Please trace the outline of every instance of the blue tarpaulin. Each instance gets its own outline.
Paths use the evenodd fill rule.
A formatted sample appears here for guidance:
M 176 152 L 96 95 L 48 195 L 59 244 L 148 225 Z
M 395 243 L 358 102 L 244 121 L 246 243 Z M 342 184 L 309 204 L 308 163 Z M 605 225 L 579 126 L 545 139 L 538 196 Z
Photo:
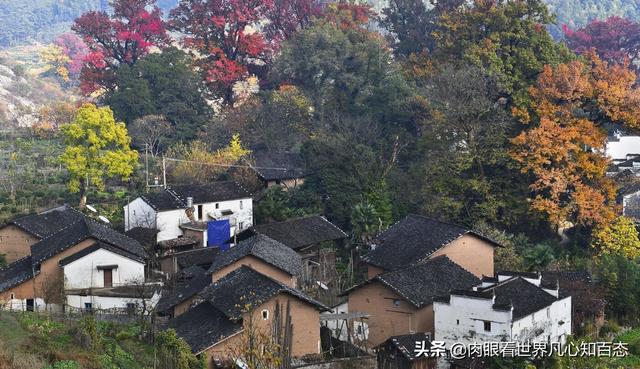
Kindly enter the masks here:
M 212 247 L 218 247 L 223 251 L 229 249 L 229 244 L 223 243 L 230 238 L 230 225 L 229 220 L 220 220 L 218 221 L 209 221 L 207 227 L 207 246 Z

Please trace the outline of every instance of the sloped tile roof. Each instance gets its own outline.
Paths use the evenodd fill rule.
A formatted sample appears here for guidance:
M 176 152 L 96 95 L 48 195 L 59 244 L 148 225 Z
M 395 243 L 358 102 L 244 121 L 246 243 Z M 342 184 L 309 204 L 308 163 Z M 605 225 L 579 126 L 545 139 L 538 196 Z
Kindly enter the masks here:
M 39 264 L 45 260 L 67 249 L 88 238 L 93 238 L 121 249 L 142 258 L 146 258 L 146 254 L 142 246 L 136 241 L 104 225 L 98 223 L 88 218 L 84 217 L 53 234 L 44 238 L 31 246 L 31 253 L 33 264 Z
M 174 307 L 199 293 L 211 283 L 211 275 L 207 273 L 203 268 L 196 266 L 192 266 L 177 273 L 175 277 L 177 281 L 175 288 L 166 288 L 162 291 L 162 295 L 157 305 L 157 310 L 160 312 L 166 312 Z
M 237 237 L 238 240 L 243 240 L 254 234 L 262 234 L 282 243 L 292 249 L 297 250 L 326 241 L 342 239 L 347 237 L 346 233 L 323 217 L 321 216 L 310 216 L 299 218 L 291 219 L 281 222 L 276 222 L 258 225 L 252 227 L 240 233 Z
M 305 176 L 304 162 L 300 154 L 283 152 L 259 151 L 254 151 L 253 155 L 255 166 L 254 164 L 254 169 L 258 175 L 260 177 L 264 180 L 281 180 L 301 178 Z
M 212 284 L 201 292 L 200 296 L 204 299 L 208 301 L 219 310 L 232 320 L 237 320 L 241 319 L 247 307 L 250 309 L 268 301 L 277 295 L 283 293 L 290 295 L 322 311 L 329 310 L 329 308 L 300 291 L 268 277 L 246 266 L 242 266 L 226 275 L 216 282 Z
M 177 261 L 178 267 L 182 269 L 190 267 L 196 265 L 206 269 L 210 268 L 211 265 L 215 259 L 220 253 L 220 249 L 215 247 L 204 247 L 175 254 Z
M 44 238 L 84 218 L 84 215 L 80 212 L 66 205 L 58 207 L 37 214 L 33 214 L 14 219 L 8 223 L 14 225 L 39 238 Z
M 362 258 L 368 264 L 380 267 L 386 270 L 393 270 L 410 266 L 416 264 L 463 235 L 470 234 L 480 237 L 495 245 L 496 243 L 464 227 L 418 215 L 409 215 L 380 234 L 373 243 L 376 247 Z
M 93 245 L 89 247 L 83 249 L 59 261 L 59 266 L 64 266 L 102 249 L 109 251 L 122 256 L 139 262 L 144 264 L 144 258 L 138 255 L 133 254 L 117 247 L 102 242 L 98 242 Z
M 381 345 L 391 344 L 395 347 L 397 351 L 401 353 L 407 360 L 412 361 L 416 359 L 416 354 L 415 350 L 416 346 L 416 342 L 426 342 L 426 348 L 430 348 L 430 341 L 429 336 L 425 333 L 414 333 L 412 334 L 400 335 L 391 337 Z
M 300 256 L 290 248 L 279 242 L 264 235 L 258 234 L 240 242 L 235 246 L 215 257 L 208 273 L 214 273 L 223 268 L 247 256 L 253 256 L 294 276 L 300 275 L 302 262 Z
M 0 292 L 3 292 L 33 278 L 33 273 L 31 256 L 27 256 L 27 257 L 17 260 L 1 269 L 0 270 Z
M 235 181 L 218 181 L 200 185 L 184 185 L 172 186 L 160 192 L 141 196 L 141 198 L 153 208 L 158 211 L 182 209 L 187 208 L 187 197 L 193 197 L 194 204 L 208 203 L 239 199 L 250 198 L 251 194 L 243 187 Z
M 243 327 L 241 322 L 230 320 L 224 313 L 217 309 L 210 303 L 205 301 L 201 303 L 177 317 L 169 321 L 165 328 L 172 329 L 188 343 L 194 353 L 199 353 L 223 339 L 241 331 Z
M 379 282 L 388 287 L 417 308 L 421 308 L 431 304 L 436 297 L 446 295 L 452 290 L 467 289 L 479 284 L 481 280 L 445 256 L 439 256 L 416 265 L 381 274 L 367 281 L 346 290 L 343 295 L 373 282 Z
M 521 277 L 515 277 L 493 286 L 481 290 L 484 292 L 495 292 L 495 304 L 501 306 L 513 306 L 513 319 L 516 320 L 541 310 L 551 305 L 557 298 L 539 287 L 527 281 Z

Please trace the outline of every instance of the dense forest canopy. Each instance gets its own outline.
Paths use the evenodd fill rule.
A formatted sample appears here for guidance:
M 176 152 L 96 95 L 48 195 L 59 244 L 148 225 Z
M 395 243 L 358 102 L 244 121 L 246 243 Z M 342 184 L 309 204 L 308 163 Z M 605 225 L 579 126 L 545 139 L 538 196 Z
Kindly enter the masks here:
M 50 42 L 56 35 L 69 31 L 72 21 L 81 14 L 89 10 L 108 10 L 109 0 L 44 0 L 24 1 L 0 0 L 0 47 L 14 46 L 33 41 Z M 617 0 L 544 0 L 551 12 L 556 15 L 556 23 L 549 25 L 550 32 L 555 39 L 563 37 L 562 26 L 566 25 L 572 28 L 581 27 L 587 24 L 591 19 L 602 19 L 612 16 L 619 16 L 635 20 L 640 20 L 640 6 L 637 1 Z M 179 0 L 160 0 L 156 3 L 166 16 Z M 371 0 L 370 3 L 374 9 L 382 10 L 388 6 L 388 1 L 382 0 Z

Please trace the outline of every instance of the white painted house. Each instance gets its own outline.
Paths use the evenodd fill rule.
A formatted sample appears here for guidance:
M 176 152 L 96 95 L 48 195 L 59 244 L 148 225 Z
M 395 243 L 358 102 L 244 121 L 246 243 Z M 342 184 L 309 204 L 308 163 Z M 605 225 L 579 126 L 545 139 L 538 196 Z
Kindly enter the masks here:
M 613 160 L 614 164 L 618 164 L 637 156 L 640 156 L 640 136 L 630 135 L 624 135 L 618 132 L 617 132 L 612 136 L 608 137 L 605 152 L 608 157 Z
M 436 299 L 433 304 L 434 316 L 434 340 L 444 341 L 447 348 L 457 341 L 465 344 L 503 341 L 512 342 L 559 342 L 563 345 L 571 332 L 571 296 L 558 296 L 557 285 L 552 287 L 542 285 L 542 277 L 538 274 L 526 273 L 498 274 L 497 278 L 484 279 L 482 285 L 470 290 L 451 292 L 450 296 Z
M 200 185 L 188 185 L 169 187 L 160 192 L 138 197 L 124 207 L 125 231 L 138 227 L 158 229 L 157 242 L 171 240 L 185 235 L 185 230 L 192 230 L 201 232 L 200 241 L 206 247 L 208 238 L 206 223 L 210 221 L 229 219 L 230 227 L 229 237 L 253 225 L 253 207 L 251 194 L 235 181 L 224 181 Z

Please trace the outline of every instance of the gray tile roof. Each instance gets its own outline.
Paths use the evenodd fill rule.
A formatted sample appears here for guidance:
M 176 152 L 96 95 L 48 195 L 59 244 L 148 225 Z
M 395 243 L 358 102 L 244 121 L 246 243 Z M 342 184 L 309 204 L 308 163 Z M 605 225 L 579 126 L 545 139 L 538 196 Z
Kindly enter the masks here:
M 416 359 L 416 342 L 426 342 L 426 348 L 430 347 L 430 339 L 426 333 L 415 333 L 411 334 L 401 335 L 391 337 L 381 345 L 391 345 L 408 360 L 412 361 Z
M 160 192 L 141 196 L 141 198 L 153 208 L 158 211 L 181 209 L 187 208 L 187 197 L 193 197 L 194 204 L 208 203 L 239 199 L 250 198 L 251 194 L 246 189 L 236 182 L 232 181 L 219 181 L 201 185 L 184 185 L 172 186 Z
M 230 320 L 224 313 L 217 309 L 210 303 L 205 301 L 201 303 L 184 313 L 168 322 L 165 327 L 167 329 L 174 329 L 178 335 L 186 341 L 189 345 L 194 353 L 199 353 L 223 339 L 241 331 L 243 328 L 241 322 Z
M 212 284 L 201 292 L 199 295 L 225 314 L 230 320 L 239 320 L 246 311 L 268 301 L 279 294 L 283 293 L 297 298 L 321 311 L 329 310 L 329 308 L 300 291 L 268 277 L 246 266 L 242 266 L 226 275 L 216 282 Z
M 215 257 L 208 273 L 213 273 L 247 256 L 253 256 L 290 274 L 296 276 L 300 274 L 302 262 L 300 257 L 295 251 L 279 242 L 261 234 L 258 234 L 240 242 L 235 246 Z
M 465 234 L 472 234 L 486 240 L 495 245 L 496 243 L 464 227 L 418 215 L 409 215 L 389 228 L 378 236 L 374 242 L 375 248 L 362 258 L 366 263 L 380 267 L 386 270 L 393 270 L 413 265 L 425 259 L 438 250 Z
M 283 152 L 258 151 L 254 151 L 253 155 L 254 163 L 254 169 L 258 176 L 267 181 L 274 180 L 281 180 L 301 178 L 305 176 L 304 162 L 300 154 Z
M 322 216 L 311 216 L 307 217 L 291 219 L 281 222 L 276 222 L 258 225 L 252 227 L 240 233 L 237 237 L 238 240 L 243 240 L 255 234 L 263 234 L 286 245 L 295 250 L 297 250 L 326 241 L 331 241 L 346 238 L 347 234 Z
M 58 207 L 37 214 L 33 214 L 14 219 L 8 223 L 14 225 L 39 238 L 43 238 L 57 232 L 62 228 L 64 228 L 85 217 L 82 213 L 66 205 Z
M 0 292 L 3 292 L 33 278 L 33 273 L 31 256 L 27 256 L 27 257 L 17 260 L 1 269 L 0 270 Z
M 541 310 L 549 306 L 558 299 L 541 288 L 527 281 L 521 277 L 515 277 L 493 286 L 483 289 L 482 292 L 491 292 L 495 293 L 495 304 L 501 306 L 513 306 L 513 319 L 516 320 Z
M 198 294 L 209 285 L 211 284 L 211 275 L 207 273 L 203 268 L 196 266 L 192 266 L 185 269 L 176 274 L 176 284 L 174 288 L 165 288 L 162 292 L 162 294 L 156 308 L 160 312 L 166 312 L 177 305 Z
M 88 238 L 93 238 L 121 249 L 142 258 L 146 258 L 146 253 L 141 245 L 136 241 L 104 225 L 98 223 L 88 218 L 84 217 L 53 234 L 44 238 L 31 246 L 31 253 L 33 264 L 39 264 L 45 260 L 65 250 Z
M 381 274 L 367 281 L 346 290 L 343 295 L 368 284 L 374 282 L 380 282 L 395 292 L 417 308 L 421 308 L 431 304 L 435 297 L 446 295 L 452 290 L 467 289 L 479 284 L 481 280 L 445 256 L 439 256 L 417 265 Z

